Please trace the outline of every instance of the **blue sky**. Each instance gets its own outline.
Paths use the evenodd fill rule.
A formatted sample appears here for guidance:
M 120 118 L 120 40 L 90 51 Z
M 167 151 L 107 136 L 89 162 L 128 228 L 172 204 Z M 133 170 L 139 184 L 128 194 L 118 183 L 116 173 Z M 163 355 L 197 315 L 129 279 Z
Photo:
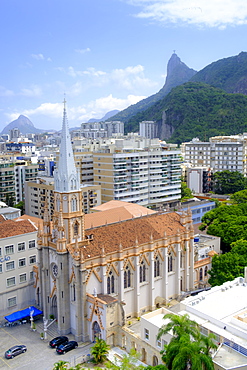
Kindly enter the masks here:
M 64 92 L 66 95 L 69 127 L 78 126 L 92 118 L 102 118 L 106 112 L 115 109 L 121 110 L 156 92 L 164 85 L 167 63 L 174 50 L 185 64 L 196 71 L 217 60 L 238 54 L 242 51 L 246 51 L 247 17 L 246 0 L 85 0 L 1 0 L 0 5 L 1 21 L 0 25 L 1 49 L 0 68 L 1 72 L 0 85 L 0 131 L 10 122 L 22 114 L 28 117 L 38 129 L 61 129 Z

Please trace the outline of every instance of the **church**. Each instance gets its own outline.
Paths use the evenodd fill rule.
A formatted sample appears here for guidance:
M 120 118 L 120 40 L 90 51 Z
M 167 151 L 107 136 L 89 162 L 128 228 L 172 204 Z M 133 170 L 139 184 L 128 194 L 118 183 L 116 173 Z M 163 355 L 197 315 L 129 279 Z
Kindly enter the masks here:
M 121 345 L 121 328 L 133 317 L 140 317 L 143 313 L 154 310 L 161 303 L 167 303 L 171 299 L 178 297 L 194 288 L 194 261 L 193 240 L 194 234 L 190 211 L 181 213 L 174 212 L 149 214 L 139 217 L 89 228 L 85 228 L 86 215 L 82 211 L 82 193 L 80 187 L 79 178 L 75 165 L 68 125 L 65 101 L 64 104 L 62 135 L 58 165 L 54 174 L 54 215 L 50 218 L 47 203 L 45 206 L 43 227 L 38 230 L 38 262 L 36 272 L 36 300 L 47 319 L 52 314 L 57 320 L 59 335 L 72 333 L 78 341 L 94 341 L 96 336 L 102 338 L 112 345 Z

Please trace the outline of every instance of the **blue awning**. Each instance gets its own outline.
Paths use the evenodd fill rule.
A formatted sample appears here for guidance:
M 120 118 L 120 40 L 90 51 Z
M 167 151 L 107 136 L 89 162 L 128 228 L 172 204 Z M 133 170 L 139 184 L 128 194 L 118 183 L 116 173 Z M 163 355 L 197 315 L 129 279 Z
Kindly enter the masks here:
M 19 311 L 17 311 L 7 316 L 5 316 L 5 319 L 10 322 L 15 322 L 13 321 L 24 319 L 22 318 L 30 317 L 30 312 L 34 311 L 33 312 L 32 316 L 34 317 L 43 313 L 42 311 L 33 306 L 31 306 L 27 308 Z

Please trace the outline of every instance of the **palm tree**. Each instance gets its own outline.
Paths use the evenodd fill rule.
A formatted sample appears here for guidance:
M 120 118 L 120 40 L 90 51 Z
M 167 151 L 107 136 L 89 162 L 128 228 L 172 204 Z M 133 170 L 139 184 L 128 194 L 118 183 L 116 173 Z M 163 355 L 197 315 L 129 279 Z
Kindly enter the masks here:
M 96 342 L 92 348 L 91 349 L 91 353 L 94 359 L 94 362 L 98 364 L 103 362 L 107 359 L 107 355 L 109 352 L 110 346 L 102 339 L 96 338 Z
M 197 370 L 213 370 L 214 368 L 213 362 L 210 353 L 210 349 L 217 347 L 213 341 L 214 336 L 211 333 L 208 337 L 200 334 L 198 326 L 194 321 L 190 320 L 188 315 L 181 316 L 170 314 L 164 316 L 165 319 L 169 318 L 169 322 L 161 327 L 158 334 L 158 338 L 170 331 L 173 333 L 173 337 L 168 345 L 165 345 L 163 351 L 161 351 L 163 361 L 169 370 L 186 370 L 190 369 Z
M 198 325 L 195 321 L 190 320 L 188 314 L 186 314 L 182 316 L 177 315 L 170 313 L 172 314 L 167 314 L 162 318 L 165 319 L 169 319 L 168 323 L 161 326 L 158 333 L 157 339 L 160 339 L 162 335 L 166 334 L 171 331 L 172 331 L 173 337 L 178 338 L 185 333 L 190 334 L 193 338 L 197 338 L 198 334 L 199 334 Z
M 64 361 L 58 361 L 60 362 L 56 362 L 53 367 L 53 370 L 63 370 L 68 369 L 68 362 Z

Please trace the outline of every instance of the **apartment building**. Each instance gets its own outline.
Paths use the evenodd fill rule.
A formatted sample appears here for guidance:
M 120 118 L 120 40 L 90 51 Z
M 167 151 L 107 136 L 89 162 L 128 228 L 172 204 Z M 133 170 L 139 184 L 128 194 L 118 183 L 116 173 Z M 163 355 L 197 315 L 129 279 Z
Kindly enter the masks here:
M 209 168 L 214 172 L 227 170 L 232 171 L 238 171 L 242 173 L 246 176 L 247 172 L 246 160 L 247 156 L 247 133 L 242 135 L 226 136 L 218 136 L 210 138 L 208 142 L 203 142 L 196 138 L 189 142 L 183 143 L 181 146 L 181 151 L 185 162 L 190 163 L 194 167 L 205 167 Z
M 169 204 L 174 205 L 181 197 L 181 179 L 180 156 L 180 151 L 176 150 L 164 150 L 160 147 L 150 147 L 146 150 L 127 150 L 121 149 L 117 150 L 113 153 L 101 152 L 93 153 L 94 177 L 94 184 L 101 185 L 102 193 L 102 203 L 112 200 L 120 200 L 128 202 L 137 203 L 144 206 L 149 206 L 157 208 L 165 204 Z
M 88 138 L 96 139 L 97 138 L 108 138 L 114 135 L 124 135 L 124 123 L 119 121 L 110 121 L 108 122 L 100 122 L 82 123 L 81 126 L 80 133 L 79 131 L 80 136 Z
M 158 129 L 157 123 L 153 121 L 143 121 L 139 123 L 139 130 L 140 136 L 147 138 L 153 139 L 158 137 L 157 133 Z
M 45 201 L 47 204 L 50 216 L 52 216 L 54 212 L 54 177 L 43 177 L 39 177 L 35 180 L 26 182 L 25 185 L 25 213 L 28 215 L 41 218 L 42 220 L 44 217 L 44 211 Z M 81 184 L 80 188 L 81 190 L 82 208 L 84 213 L 89 213 L 90 209 L 101 204 L 101 190 L 100 186 L 89 184 Z
M 38 165 L 28 163 L 27 161 L 18 160 L 14 162 L 8 161 L 0 161 L 0 201 L 5 202 L 10 205 L 17 203 L 24 200 L 24 182 L 37 177 L 38 169 Z
M 39 291 L 35 297 L 34 276 L 34 267 L 37 261 L 37 228 L 34 223 L 27 219 L 13 220 L 6 220 L 1 214 L 0 219 L 0 302 L 0 320 L 13 311 L 24 308 L 35 303 L 35 299 L 39 301 Z

